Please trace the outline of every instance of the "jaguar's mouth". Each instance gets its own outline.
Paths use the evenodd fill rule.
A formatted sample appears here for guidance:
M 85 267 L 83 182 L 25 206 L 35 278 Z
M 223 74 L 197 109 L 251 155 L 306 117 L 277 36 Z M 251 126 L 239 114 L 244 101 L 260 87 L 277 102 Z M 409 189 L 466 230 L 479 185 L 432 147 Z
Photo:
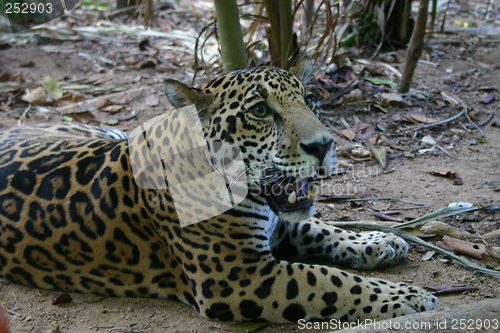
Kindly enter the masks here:
M 304 210 L 310 208 L 313 204 L 313 200 L 317 193 L 317 188 L 310 186 L 308 178 L 293 182 L 293 178 L 288 178 L 286 179 L 281 179 L 262 186 L 263 191 L 263 195 L 273 210 L 284 212 L 291 212 L 299 210 Z

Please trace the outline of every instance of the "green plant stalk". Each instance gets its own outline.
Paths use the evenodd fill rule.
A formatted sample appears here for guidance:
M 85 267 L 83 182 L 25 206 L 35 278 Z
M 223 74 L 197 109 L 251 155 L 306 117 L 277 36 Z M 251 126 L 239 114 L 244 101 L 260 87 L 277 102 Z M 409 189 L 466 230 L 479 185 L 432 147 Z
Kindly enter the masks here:
M 221 55 L 224 67 L 224 71 L 228 71 L 245 68 L 247 67 L 247 59 L 245 46 L 244 44 L 242 31 L 239 19 L 239 14 L 236 0 L 214 0 L 217 22 L 217 29 L 219 37 L 221 51 Z
M 279 13 L 279 1 L 275 0 L 263 0 L 264 5 L 267 13 L 267 19 L 270 25 L 271 37 L 274 48 L 275 53 L 272 57 L 275 62 L 280 62 L 281 58 L 281 54 L 280 50 L 281 46 L 280 20 Z M 282 64 L 276 64 L 279 66 Z
M 293 23 L 292 4 L 292 0 L 282 0 L 279 2 L 280 18 L 280 38 L 281 36 L 280 45 L 280 66 L 284 68 L 288 68 L 288 62 L 290 58 L 292 49 Z

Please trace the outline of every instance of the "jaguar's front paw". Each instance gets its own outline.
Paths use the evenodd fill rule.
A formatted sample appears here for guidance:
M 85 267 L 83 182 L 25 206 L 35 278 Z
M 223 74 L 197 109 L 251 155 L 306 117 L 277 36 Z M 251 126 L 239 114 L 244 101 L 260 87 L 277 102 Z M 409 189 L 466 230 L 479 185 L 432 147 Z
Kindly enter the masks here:
M 383 268 L 394 265 L 406 257 L 408 250 L 408 245 L 405 240 L 395 235 L 376 231 L 370 232 L 352 233 L 345 239 L 343 238 L 333 244 L 333 250 L 330 256 L 334 262 L 343 266 L 360 269 L 376 269 Z

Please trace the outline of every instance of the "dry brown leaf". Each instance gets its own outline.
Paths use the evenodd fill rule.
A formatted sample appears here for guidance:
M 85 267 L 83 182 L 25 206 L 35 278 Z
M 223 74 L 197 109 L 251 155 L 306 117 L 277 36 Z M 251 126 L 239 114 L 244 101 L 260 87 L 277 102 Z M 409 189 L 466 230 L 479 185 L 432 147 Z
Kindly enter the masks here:
M 0 103 L 0 110 L 5 112 L 9 112 L 11 110 L 8 104 L 2 103 Z
M 372 204 L 372 209 L 379 211 L 387 211 L 390 207 L 391 204 L 388 202 L 379 202 L 375 204 Z
M 382 212 L 375 212 L 377 213 L 373 213 L 373 217 L 374 216 L 384 221 L 402 222 L 405 220 L 402 218 L 398 218 L 394 217 Z
M 156 66 L 155 69 L 160 72 L 172 72 L 176 70 L 176 69 L 171 67 L 170 65 L 166 64 L 160 64 Z
M 115 113 L 120 111 L 124 109 L 124 106 L 122 105 L 110 105 L 100 108 L 103 111 L 111 113 Z
M 95 118 L 95 117 L 91 112 L 87 111 L 83 111 L 79 112 L 73 112 L 64 114 L 63 116 L 72 118 L 74 120 L 77 122 L 84 123 L 88 123 L 96 119 Z
M 51 298 L 51 302 L 52 304 L 56 304 L 67 303 L 72 301 L 72 297 L 67 293 L 63 293 L 59 294 L 54 294 Z
M 59 107 L 61 106 L 65 106 L 73 104 L 79 102 L 81 97 L 78 95 L 70 93 L 66 93 L 65 95 L 55 101 L 55 105 Z
M 404 101 L 401 95 L 396 93 L 385 93 L 381 94 L 381 103 L 383 106 L 394 105 L 400 105 L 404 104 Z
M 370 138 L 376 134 L 376 129 L 373 125 L 365 123 L 360 123 L 362 124 L 356 124 L 352 126 L 352 130 L 356 132 L 356 138 L 360 140 L 365 140 Z
M 139 61 L 138 57 L 131 55 L 133 56 L 129 56 L 123 59 L 123 63 L 128 65 L 132 65 L 138 63 Z
M 437 119 L 428 117 L 425 115 L 420 111 L 413 111 L 408 114 L 408 117 L 415 121 L 426 124 L 434 123 L 440 121 Z
M 45 104 L 47 101 L 47 95 L 44 88 L 42 87 L 37 87 L 37 88 L 33 90 L 29 90 L 26 94 L 21 97 L 22 100 L 33 104 L 40 105 Z
M 149 106 L 157 106 L 159 105 L 159 101 L 158 96 L 154 94 L 149 94 L 151 95 L 147 95 L 145 99 L 145 104 Z
M 477 110 L 472 110 L 470 111 L 469 111 L 468 115 L 471 120 L 476 120 L 477 118 L 477 116 L 480 112 Z
M 387 166 L 387 148 L 383 147 L 375 147 L 373 146 L 369 148 L 369 150 L 373 155 L 379 164 L 381 165 L 382 169 L 385 169 Z
M 352 156 L 359 158 L 369 157 L 373 154 L 370 151 L 364 148 L 360 147 L 355 147 L 357 148 L 353 148 L 351 151 Z
M 166 32 L 174 30 L 170 23 L 168 23 L 165 19 L 161 18 L 158 18 L 156 21 L 157 25 L 158 24 L 162 31 L 166 31 Z
M 488 251 L 486 246 L 483 244 L 477 244 L 462 240 L 450 237 L 445 235 L 442 240 L 445 245 L 449 247 L 452 251 L 472 257 L 477 259 L 481 259 L 483 255 L 487 254 Z
M 427 172 L 432 175 L 444 177 L 449 178 L 453 180 L 453 185 L 463 185 L 463 180 L 457 175 L 459 174 L 450 171 L 446 172 L 429 171 L 431 172 Z
M 17 73 L 15 73 L 10 76 L 9 81 L 10 82 L 19 83 L 23 82 L 22 81 L 23 74 L 19 72 Z
M 351 141 L 356 137 L 356 133 L 352 130 L 348 129 L 343 129 L 339 131 L 350 141 Z

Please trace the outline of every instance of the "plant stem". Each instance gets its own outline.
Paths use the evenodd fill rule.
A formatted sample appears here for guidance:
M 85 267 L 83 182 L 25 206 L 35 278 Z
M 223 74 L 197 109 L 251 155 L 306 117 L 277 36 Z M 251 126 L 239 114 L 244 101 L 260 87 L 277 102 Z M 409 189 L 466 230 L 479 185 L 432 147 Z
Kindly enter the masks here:
M 221 55 L 224 66 L 224 71 L 228 71 L 245 68 L 247 67 L 247 62 L 246 51 L 243 39 L 242 31 L 239 19 L 239 14 L 236 0 L 214 0 L 217 22 L 221 51 Z
M 414 71 L 416 67 L 424 46 L 424 37 L 427 19 L 429 0 L 420 0 L 420 2 L 416 22 L 410 41 L 406 56 L 405 63 L 401 80 L 398 90 L 399 93 L 405 93 L 409 91 L 410 85 L 413 77 Z

